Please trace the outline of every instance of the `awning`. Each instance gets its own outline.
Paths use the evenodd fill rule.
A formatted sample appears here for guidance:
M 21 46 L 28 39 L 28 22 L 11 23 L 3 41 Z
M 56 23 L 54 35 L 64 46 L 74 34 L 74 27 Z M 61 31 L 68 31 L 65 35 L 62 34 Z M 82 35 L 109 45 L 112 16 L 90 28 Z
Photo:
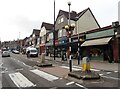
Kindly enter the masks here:
M 91 40 L 86 41 L 80 46 L 88 46 L 99 45 L 103 45 L 108 44 L 108 43 L 112 38 L 113 37 L 109 37 L 107 38 L 103 38 Z

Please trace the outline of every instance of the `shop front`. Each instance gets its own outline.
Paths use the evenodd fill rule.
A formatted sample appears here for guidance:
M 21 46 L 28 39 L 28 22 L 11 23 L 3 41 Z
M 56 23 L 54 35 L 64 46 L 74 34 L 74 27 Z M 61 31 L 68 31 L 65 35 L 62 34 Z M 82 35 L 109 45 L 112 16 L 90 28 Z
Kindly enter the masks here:
M 50 40 L 48 43 L 47 42 L 45 47 L 46 49 L 46 56 L 53 56 L 54 54 L 54 49 L 53 40 Z M 58 41 L 56 39 L 55 44 L 55 55 L 57 55 L 57 51 Z
M 59 58 L 60 57 L 62 56 L 62 53 L 66 53 L 68 48 L 68 38 L 66 37 L 61 37 L 63 38 L 59 38 L 58 41 L 58 46 L 57 49 Z
M 81 45 L 82 49 L 82 57 L 87 56 L 89 56 L 91 60 L 101 60 L 106 61 L 106 60 L 110 62 L 112 62 L 114 59 L 114 48 L 113 50 L 114 46 L 113 48 L 114 38 L 114 29 L 112 28 L 110 29 L 108 29 L 100 31 L 94 32 L 87 34 L 86 35 L 86 41 Z
M 117 29 L 117 40 L 118 42 L 117 41 L 118 45 L 118 61 L 120 64 L 120 24 Z
M 52 40 L 46 43 L 46 55 L 47 57 L 50 53 L 50 51 L 53 47 L 53 44 Z
M 89 56 L 91 60 L 110 60 L 110 57 L 112 61 L 112 58 L 109 56 L 113 54 L 109 53 L 113 51 L 112 50 L 111 47 L 110 42 L 112 38 L 113 37 L 108 37 L 106 38 L 102 38 L 91 40 L 86 41 L 80 46 L 84 48 L 81 49 L 83 49 L 82 56 Z
M 80 45 L 84 42 L 85 38 L 85 34 L 79 34 L 79 38 L 78 35 L 72 36 L 71 43 L 70 42 L 71 47 L 71 51 L 72 57 L 73 59 L 77 59 L 78 57 L 78 49 L 79 47 L 79 52 L 80 54 L 82 50 L 81 49 Z M 79 41 L 79 45 L 78 47 L 78 43 Z

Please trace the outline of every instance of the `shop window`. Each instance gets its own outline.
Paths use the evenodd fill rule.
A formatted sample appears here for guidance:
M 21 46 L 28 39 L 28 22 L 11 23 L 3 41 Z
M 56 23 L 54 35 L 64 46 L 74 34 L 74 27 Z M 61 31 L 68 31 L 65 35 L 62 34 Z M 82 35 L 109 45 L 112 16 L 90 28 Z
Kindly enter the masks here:
M 90 56 L 93 56 L 91 57 L 95 56 L 99 56 L 103 54 L 101 50 L 102 49 L 96 48 L 92 48 L 94 49 L 90 49 Z

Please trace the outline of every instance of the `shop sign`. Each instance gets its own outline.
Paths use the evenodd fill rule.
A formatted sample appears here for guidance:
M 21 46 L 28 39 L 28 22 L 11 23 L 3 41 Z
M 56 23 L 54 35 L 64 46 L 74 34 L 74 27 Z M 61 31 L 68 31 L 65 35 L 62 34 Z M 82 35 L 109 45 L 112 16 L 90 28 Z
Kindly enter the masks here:
M 74 39 L 74 40 L 71 41 L 73 42 L 78 42 L 78 39 Z
M 86 39 L 90 39 L 103 37 L 112 36 L 114 35 L 114 29 L 108 29 L 110 30 L 101 31 L 88 34 L 86 34 Z

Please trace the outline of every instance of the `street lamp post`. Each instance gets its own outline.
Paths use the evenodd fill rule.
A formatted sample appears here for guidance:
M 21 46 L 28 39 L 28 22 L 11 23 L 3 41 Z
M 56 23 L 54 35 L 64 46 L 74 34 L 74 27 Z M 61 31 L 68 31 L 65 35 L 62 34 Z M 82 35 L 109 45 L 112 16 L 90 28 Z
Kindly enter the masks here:
M 70 73 L 72 70 L 72 66 L 71 53 L 71 45 L 70 47 L 71 40 L 71 36 L 70 31 L 69 29 L 69 49 L 70 53 L 69 57 L 69 61 Z M 68 25 L 70 30 L 70 9 L 71 2 L 68 2 L 69 10 L 69 20 Z
M 71 39 L 72 31 L 74 30 L 75 26 L 73 24 L 71 27 L 70 20 L 70 8 L 71 2 L 68 2 L 69 10 L 69 20 L 68 25 L 65 26 L 66 32 L 68 33 L 67 36 L 69 39 L 69 43 L 68 41 L 69 45 L 69 50 L 70 54 L 69 57 L 69 61 L 70 73 L 72 70 L 72 65 L 71 52 L 71 47 L 70 42 L 71 44 Z

